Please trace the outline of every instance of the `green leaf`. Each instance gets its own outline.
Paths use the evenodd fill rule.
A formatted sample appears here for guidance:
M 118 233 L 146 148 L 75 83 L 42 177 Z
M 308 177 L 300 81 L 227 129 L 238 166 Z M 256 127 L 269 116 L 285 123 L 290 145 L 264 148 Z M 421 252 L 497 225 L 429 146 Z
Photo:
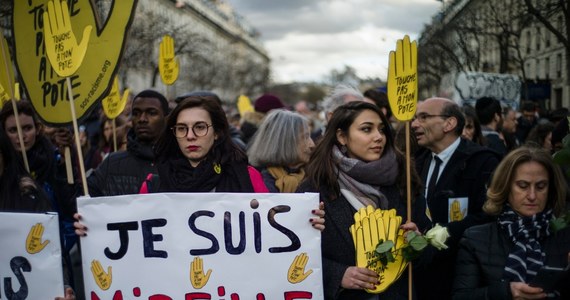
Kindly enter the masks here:
M 417 233 L 413 231 L 411 231 L 406 234 L 406 239 L 408 243 L 417 236 Z
M 409 244 L 414 250 L 419 251 L 423 250 L 428 244 L 428 243 L 427 239 L 423 236 L 417 235 L 409 241 Z
M 392 253 L 393 252 L 387 252 L 386 255 L 387 261 L 388 263 L 393 262 L 395 262 L 395 259 Z
M 551 228 L 553 232 L 556 232 L 568 226 L 568 225 L 567 221 L 563 218 L 556 218 L 552 220 L 551 219 L 550 224 Z
M 376 249 L 376 252 L 381 254 L 389 252 L 391 252 L 391 250 L 394 246 L 394 242 L 389 240 L 386 241 L 378 245 Z

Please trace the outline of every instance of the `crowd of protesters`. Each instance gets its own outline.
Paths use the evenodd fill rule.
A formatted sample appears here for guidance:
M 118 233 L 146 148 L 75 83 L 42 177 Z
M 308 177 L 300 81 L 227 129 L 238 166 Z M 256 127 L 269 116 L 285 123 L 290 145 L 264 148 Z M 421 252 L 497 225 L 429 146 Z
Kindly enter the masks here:
M 414 282 L 412 292 L 415 299 L 569 299 L 570 285 L 561 283 L 550 291 L 531 285 L 541 266 L 565 267 L 570 261 L 570 228 L 563 228 L 554 236 L 548 222 L 567 213 L 569 204 L 567 197 L 568 181 L 550 156 L 563 148 L 563 139 L 568 133 L 568 109 L 561 109 L 547 113 L 538 110 L 535 102 L 523 101 L 519 110 L 503 106 L 496 98 L 479 98 L 474 106 L 461 106 L 446 98 L 431 98 L 420 101 L 411 124 L 410 144 L 405 142 L 404 127 L 392 115 L 386 94 L 379 89 L 360 90 L 339 84 L 321 102 L 320 111 L 309 109 L 305 101 L 286 104 L 276 94 L 262 94 L 253 103 L 254 110 L 237 115 L 237 109 L 209 91 L 192 91 L 170 101 L 158 91 L 144 90 L 133 97 L 124 114 L 115 120 L 116 134 L 112 134 L 111 123 L 97 107 L 80 125 L 81 147 L 86 168 L 88 190 L 91 197 L 160 192 L 318 192 L 322 202 L 310 224 L 322 232 L 323 286 L 325 299 L 409 299 L 407 281 L 403 278 L 382 294 L 369 294 L 364 289 L 372 289 L 379 279 L 375 272 L 356 266 L 355 251 L 348 228 L 354 221 L 352 217 L 358 209 L 371 205 L 376 208 L 396 210 L 405 217 L 407 176 L 411 176 L 412 218 L 401 229 L 422 234 L 437 224 L 445 226 L 450 234 L 446 250 L 440 251 L 429 245 L 413 263 Z M 77 254 L 77 235 L 85 235 L 86 230 L 79 220 L 75 200 L 80 194 L 82 184 L 76 167 L 79 157 L 72 141 L 73 132 L 66 128 L 50 128 L 38 120 L 30 103 L 24 100 L 17 103 L 24 145 L 20 145 L 12 105 L 5 105 L 0 113 L 0 211 L 56 211 L 60 215 L 65 282 L 72 288 L 66 291 L 65 299 L 82 299 L 81 274 L 72 267 L 72 256 Z M 406 173 L 405 144 L 412 145 L 412 173 Z M 65 155 L 71 155 L 71 175 L 66 174 Z

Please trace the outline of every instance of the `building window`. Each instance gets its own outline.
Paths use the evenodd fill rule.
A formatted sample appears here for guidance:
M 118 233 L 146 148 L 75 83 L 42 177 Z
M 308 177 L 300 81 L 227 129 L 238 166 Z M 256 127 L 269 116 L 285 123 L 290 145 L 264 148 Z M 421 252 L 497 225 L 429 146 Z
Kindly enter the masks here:
M 551 34 L 550 30 L 546 29 L 545 32 L 545 48 L 549 48 L 550 46 L 551 38 Z
M 541 43 L 540 45 L 541 39 L 541 28 L 539 27 L 537 27 L 536 32 L 537 32 L 536 37 L 536 50 L 539 51 L 540 51 L 541 47 Z
M 562 69 L 562 54 L 559 53 L 557 56 L 556 66 L 556 70 L 557 78 L 561 78 L 562 77 L 561 73 Z
M 551 59 L 547 58 L 545 60 L 545 77 L 548 81 L 549 78 L 550 64 L 550 60 Z
M 527 31 L 526 44 L 526 54 L 530 54 L 531 50 L 531 48 L 532 36 L 530 31 Z

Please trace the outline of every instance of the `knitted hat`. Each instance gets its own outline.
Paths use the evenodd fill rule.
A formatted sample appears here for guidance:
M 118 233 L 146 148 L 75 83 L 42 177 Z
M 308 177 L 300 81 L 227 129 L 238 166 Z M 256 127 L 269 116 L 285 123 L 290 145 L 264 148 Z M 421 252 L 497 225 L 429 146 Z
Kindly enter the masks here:
M 254 106 L 255 111 L 263 113 L 266 113 L 274 109 L 284 108 L 286 107 L 283 103 L 277 96 L 270 94 L 263 94 L 263 95 L 256 99 Z

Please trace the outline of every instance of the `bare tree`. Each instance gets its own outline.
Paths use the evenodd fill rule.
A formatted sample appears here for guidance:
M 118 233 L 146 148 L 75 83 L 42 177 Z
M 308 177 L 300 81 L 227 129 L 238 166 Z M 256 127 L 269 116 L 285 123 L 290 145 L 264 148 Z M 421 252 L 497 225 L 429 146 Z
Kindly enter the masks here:
M 556 36 L 557 40 L 563 45 L 566 57 L 566 84 L 570 84 L 570 40 L 568 35 L 570 31 L 570 3 L 566 0 L 542 0 L 540 1 L 524 0 L 528 13 L 535 17 L 538 22 L 544 25 L 546 29 Z

